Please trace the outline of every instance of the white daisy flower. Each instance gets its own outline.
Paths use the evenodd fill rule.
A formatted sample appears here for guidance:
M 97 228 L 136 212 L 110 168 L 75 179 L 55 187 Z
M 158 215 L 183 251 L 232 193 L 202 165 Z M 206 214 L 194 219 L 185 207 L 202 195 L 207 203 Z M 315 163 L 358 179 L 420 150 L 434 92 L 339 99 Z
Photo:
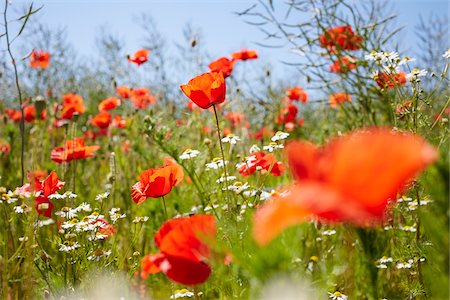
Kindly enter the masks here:
M 422 77 L 426 76 L 427 72 L 425 69 L 420 70 L 416 68 L 415 68 L 410 72 L 412 73 L 407 74 L 406 77 L 409 81 L 416 80 L 420 77 Z
M 410 226 L 404 226 L 400 225 L 399 228 L 400 230 L 410 232 L 416 232 L 417 230 L 415 226 L 416 225 Z
M 102 249 L 98 249 L 94 251 L 92 255 L 88 256 L 87 259 L 92 261 L 93 260 L 99 261 L 101 258 L 109 256 L 111 254 L 111 250 L 106 251 L 100 250 Z
M 82 246 L 77 242 L 69 241 L 67 241 L 63 243 L 65 244 L 60 244 L 60 246 L 59 251 L 64 252 L 69 252 L 74 250 Z
M 171 298 L 169 299 L 187 298 L 191 298 L 195 296 L 194 292 L 192 292 L 186 289 L 183 289 L 179 290 L 175 290 L 175 293 L 169 297 Z M 201 292 L 196 295 L 200 295 L 203 293 Z
M 336 291 L 333 293 L 328 292 L 329 296 L 332 300 L 347 300 L 348 298 L 348 296 L 341 293 L 342 292 Z
M 121 214 L 120 212 L 120 208 L 112 208 L 109 212 L 110 217 L 112 222 L 115 223 L 120 219 L 125 218 L 126 216 L 126 214 Z
M 79 212 L 75 209 L 74 209 L 67 207 L 63 207 L 61 210 L 61 211 L 55 213 L 55 215 L 59 216 L 63 218 L 70 219 L 76 218 L 77 216 L 77 212 Z
M 237 143 L 237 141 L 240 141 L 240 138 L 239 137 L 234 135 L 235 134 L 228 134 L 227 136 L 221 139 L 222 142 L 227 143 L 233 144 L 233 145 Z
M 322 235 L 330 236 L 336 234 L 336 230 L 332 230 L 334 229 L 330 230 L 326 230 L 322 232 Z
M 250 187 L 250 186 L 247 182 L 243 184 L 244 183 L 237 181 L 239 182 L 236 182 L 232 185 L 228 186 L 228 190 L 233 191 L 237 194 L 239 194 Z M 226 187 L 225 187 L 221 189 L 225 191 L 226 189 Z
M 236 180 L 237 177 L 235 176 L 227 176 L 226 178 L 226 182 L 227 180 L 228 182 Z M 225 177 L 222 177 L 218 179 L 217 178 L 216 183 L 221 183 L 225 182 Z
M 396 267 L 398 269 L 411 269 L 414 262 L 414 260 L 412 259 L 410 259 L 406 262 L 402 262 L 397 264 Z
M 255 143 L 254 146 L 253 144 L 249 150 L 249 153 L 252 153 L 261 151 L 261 150 Z
M 193 158 L 194 158 L 200 154 L 201 153 L 197 150 L 190 149 L 186 149 L 179 157 L 179 159 L 183 160 L 187 160 Z
M 269 145 L 265 146 L 263 146 L 263 150 L 265 150 L 271 152 L 272 152 L 277 149 L 281 149 L 284 148 L 284 145 L 275 143 L 276 142 L 271 142 Z
M 442 56 L 443 58 L 450 59 L 450 48 L 445 52 L 444 53 Z
M 37 228 L 38 227 L 42 227 L 50 225 L 55 223 L 56 222 L 52 219 L 48 219 L 44 220 L 41 220 L 36 223 Z
M 106 192 L 96 195 L 95 200 L 101 202 L 108 197 L 110 193 L 109 192 Z
M 206 170 L 222 168 L 224 167 L 224 163 L 222 159 L 216 158 L 214 158 L 212 162 L 206 164 Z M 225 161 L 225 164 L 228 164 L 228 161 Z
M 147 216 L 142 216 L 144 217 L 137 216 L 139 217 L 135 217 L 132 222 L 135 223 L 143 223 L 147 221 L 148 221 L 149 217 Z
M 281 131 L 279 131 L 271 138 L 272 142 L 275 142 L 279 140 L 283 140 L 287 138 L 287 137 L 291 134 L 287 133 Z

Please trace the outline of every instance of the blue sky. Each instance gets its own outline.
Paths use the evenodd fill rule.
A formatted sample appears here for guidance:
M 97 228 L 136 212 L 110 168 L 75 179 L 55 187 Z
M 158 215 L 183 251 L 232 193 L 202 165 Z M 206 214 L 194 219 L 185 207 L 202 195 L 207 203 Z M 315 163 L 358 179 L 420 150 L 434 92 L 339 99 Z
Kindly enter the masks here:
M 43 9 L 39 14 L 40 21 L 51 26 L 62 26 L 66 28 L 68 41 L 73 44 L 78 52 L 83 55 L 90 55 L 96 51 L 95 40 L 99 27 L 106 25 L 114 33 L 121 37 L 125 38 L 127 51 L 131 53 L 142 46 L 140 36 L 142 32 L 135 20 L 138 15 L 143 12 L 150 13 L 156 21 L 159 29 L 167 39 L 169 43 L 179 41 L 182 37 L 182 31 L 187 22 L 191 22 L 195 27 L 201 28 L 205 38 L 207 51 L 214 57 L 229 55 L 231 52 L 245 47 L 257 49 L 262 60 L 277 66 L 280 59 L 287 60 L 291 57 L 286 50 L 275 50 L 258 47 L 253 42 L 261 42 L 263 37 L 256 27 L 244 23 L 242 18 L 237 16 L 232 12 L 241 11 L 249 7 L 256 0 L 178 0 L 174 1 L 136 0 L 37 0 L 34 5 L 44 5 Z M 427 18 L 432 13 L 448 15 L 449 8 L 447 0 L 390 0 L 399 15 L 398 24 L 407 26 L 402 34 L 407 45 L 412 48 L 417 44 L 414 38 L 414 27 L 417 23 L 419 14 L 423 14 Z M 13 5 L 18 4 L 23 5 L 19 2 L 13 1 Z M 275 3 L 282 0 L 274 0 Z

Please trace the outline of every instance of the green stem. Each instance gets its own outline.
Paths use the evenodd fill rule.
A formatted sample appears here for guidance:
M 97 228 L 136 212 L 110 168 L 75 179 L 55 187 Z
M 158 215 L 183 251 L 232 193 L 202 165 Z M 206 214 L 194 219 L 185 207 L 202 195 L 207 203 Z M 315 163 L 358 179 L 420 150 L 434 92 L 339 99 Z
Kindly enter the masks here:
M 162 198 L 163 205 L 164 207 L 165 219 L 168 220 L 168 217 L 166 204 L 164 196 L 160 197 Z

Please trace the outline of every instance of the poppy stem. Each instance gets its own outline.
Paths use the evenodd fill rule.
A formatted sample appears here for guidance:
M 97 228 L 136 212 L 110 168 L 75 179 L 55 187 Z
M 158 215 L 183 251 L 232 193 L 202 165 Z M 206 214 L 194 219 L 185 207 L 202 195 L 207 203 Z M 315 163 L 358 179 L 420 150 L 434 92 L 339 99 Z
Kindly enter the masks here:
M 166 204 L 164 196 L 162 196 L 163 205 L 164 207 L 165 219 L 168 220 L 168 217 Z
M 199 299 L 198 291 L 199 293 L 198 288 L 198 287 L 196 284 L 194 287 L 194 299 L 197 300 Z
M 225 195 L 228 207 L 228 209 L 230 209 L 230 205 L 228 195 L 228 178 L 226 166 L 226 162 L 224 153 L 223 148 L 221 135 L 220 131 L 220 127 L 215 103 L 214 105 L 213 103 L 213 107 L 216 123 L 217 131 L 219 142 L 222 158 L 223 165 L 224 169 L 225 185 L 226 189 Z

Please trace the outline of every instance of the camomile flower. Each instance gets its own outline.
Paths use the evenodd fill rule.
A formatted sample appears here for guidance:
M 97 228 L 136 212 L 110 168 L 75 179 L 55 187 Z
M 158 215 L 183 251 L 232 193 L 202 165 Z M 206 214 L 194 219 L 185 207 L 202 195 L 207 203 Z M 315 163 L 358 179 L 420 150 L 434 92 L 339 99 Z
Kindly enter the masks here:
M 322 236 L 323 235 L 329 236 L 334 235 L 336 234 L 336 230 L 332 230 L 334 229 L 330 230 L 326 230 L 322 232 Z
M 253 144 L 249 150 L 249 153 L 253 153 L 261 151 L 261 150 L 255 143 L 254 146 Z
M 200 151 L 191 149 L 186 149 L 179 157 L 179 159 L 184 160 L 186 160 L 197 157 L 200 153 Z
M 171 298 L 169 299 L 187 298 L 191 298 L 195 296 L 194 292 L 192 292 L 186 289 L 183 289 L 179 290 L 175 290 L 175 293 L 169 297 Z M 198 292 L 200 293 L 197 293 L 197 296 L 202 295 L 202 292 Z
M 444 53 L 442 56 L 443 58 L 450 59 L 450 48 L 445 52 Z
M 110 193 L 109 192 L 106 192 L 96 195 L 95 200 L 101 202 L 108 197 Z
M 263 146 L 263 150 L 265 150 L 271 152 L 275 151 L 276 149 L 280 149 L 284 148 L 284 145 L 280 144 L 278 144 L 275 142 L 271 142 L 269 145 L 265 146 Z
M 216 180 L 216 183 L 222 183 L 226 181 L 232 181 L 236 180 L 237 177 L 235 176 L 228 176 L 225 178 L 226 177 L 222 177 Z
M 111 254 L 111 250 L 105 251 L 102 250 L 102 249 L 98 249 L 94 251 L 92 255 L 88 256 L 87 259 L 92 261 L 93 260 L 99 261 L 101 258 L 109 256 Z
M 272 142 L 275 142 L 279 140 L 283 140 L 287 138 L 287 137 L 291 134 L 287 133 L 281 131 L 278 131 L 271 139 Z
M 406 77 L 409 81 L 413 81 L 417 80 L 419 77 L 423 77 L 426 76 L 427 72 L 425 69 L 420 70 L 416 68 L 415 68 L 410 72 L 412 73 L 407 74 Z
M 406 262 L 401 262 L 396 265 L 396 268 L 399 269 L 411 269 L 414 262 L 414 260 L 412 259 L 410 259 Z
M 333 293 L 328 292 L 329 296 L 332 300 L 347 300 L 348 298 L 348 296 L 341 293 L 342 292 L 336 291 Z
M 138 216 L 134 218 L 132 222 L 135 223 L 143 223 L 148 221 L 149 217 L 147 216 L 142 216 L 144 217 Z
M 81 246 L 78 242 L 70 241 L 65 241 L 64 244 L 60 244 L 60 246 L 59 251 L 64 252 L 69 252 L 75 250 Z
M 73 218 L 77 217 L 77 212 L 79 212 L 75 209 L 74 209 L 67 207 L 63 207 L 61 210 L 61 211 L 55 213 L 55 215 L 59 216 L 63 218 L 69 219 L 73 219 Z
M 222 168 L 224 167 L 224 163 L 222 159 L 218 158 L 214 158 L 212 162 L 206 164 L 206 170 Z M 225 164 L 228 164 L 228 161 L 225 161 Z
M 234 191 L 237 194 L 239 194 L 250 187 L 248 183 L 243 183 L 239 181 L 237 181 L 232 185 L 228 186 L 228 190 Z M 222 188 L 222 190 L 226 190 L 226 188 Z
M 239 137 L 234 135 L 235 134 L 228 134 L 227 136 L 221 139 L 221 141 L 225 143 L 236 144 L 238 140 L 239 142 L 240 140 L 240 138 Z

